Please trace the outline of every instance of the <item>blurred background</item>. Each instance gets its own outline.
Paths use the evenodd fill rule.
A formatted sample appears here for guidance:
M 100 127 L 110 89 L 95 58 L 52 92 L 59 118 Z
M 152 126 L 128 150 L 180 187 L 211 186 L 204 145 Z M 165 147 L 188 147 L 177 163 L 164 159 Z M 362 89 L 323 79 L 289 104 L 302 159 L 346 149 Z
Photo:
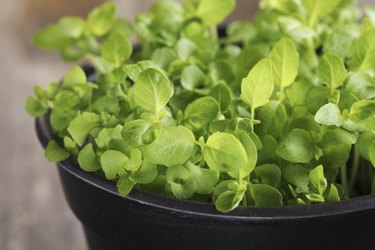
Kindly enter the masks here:
M 44 159 L 44 153 L 37 140 L 34 130 L 33 120 L 24 113 L 24 104 L 27 96 L 31 94 L 33 86 L 37 84 L 44 86 L 49 82 L 58 80 L 71 65 L 61 62 L 58 55 L 40 50 L 32 46 L 30 39 L 35 32 L 49 23 L 57 21 L 62 16 L 70 15 L 86 16 L 89 11 L 104 0 L 0 0 L 0 7 L 0 250 L 82 250 L 87 248 L 80 225 L 67 206 L 60 185 L 55 167 Z M 153 0 L 118 0 L 119 11 L 122 16 L 132 20 L 137 13 L 146 9 Z M 257 10 L 257 0 L 237 0 L 238 8 L 230 19 L 250 19 Z M 363 0 L 362 3 L 374 3 L 374 0 Z

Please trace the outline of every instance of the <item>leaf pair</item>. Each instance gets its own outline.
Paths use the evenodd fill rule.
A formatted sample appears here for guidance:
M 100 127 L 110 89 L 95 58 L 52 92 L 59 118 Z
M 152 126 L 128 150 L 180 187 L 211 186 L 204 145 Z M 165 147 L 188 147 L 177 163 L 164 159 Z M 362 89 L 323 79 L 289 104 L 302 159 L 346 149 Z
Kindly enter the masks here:
M 195 193 L 202 194 L 207 194 L 211 193 L 214 187 L 219 179 L 219 172 L 214 170 L 201 168 L 195 165 L 190 162 L 186 163 L 186 167 L 182 165 L 178 165 L 167 169 L 166 174 L 167 181 L 171 186 L 171 190 L 174 196 L 180 199 L 188 199 L 192 197 Z
M 150 68 L 143 71 L 139 76 L 135 83 L 134 88 L 134 99 L 137 104 L 143 109 L 157 114 L 159 112 L 166 106 L 173 94 L 173 88 L 169 80 L 161 71 L 151 68 Z
M 236 3 L 234 0 L 203 0 L 199 2 L 196 15 L 202 19 L 203 21 L 207 26 L 216 25 L 220 23 L 234 10 Z
M 282 39 L 275 45 L 268 58 L 262 60 L 254 66 L 247 77 L 243 79 L 241 87 L 241 98 L 251 107 L 252 113 L 258 108 L 265 105 L 269 102 L 274 90 L 274 85 L 278 86 L 281 90 L 293 83 L 297 76 L 299 63 L 299 56 L 294 44 L 288 39 Z
M 164 127 L 161 131 L 160 136 L 152 143 L 146 146 L 141 148 L 144 158 L 151 163 L 163 165 L 170 167 L 183 164 L 193 157 L 196 151 L 195 139 L 194 135 L 191 131 L 184 127 L 180 126 L 176 127 Z
M 64 59 L 72 61 L 75 61 L 80 59 L 88 54 L 94 55 L 98 54 L 99 48 L 97 38 L 101 38 L 111 32 L 114 28 L 116 21 L 116 6 L 112 3 L 105 3 L 94 9 L 88 16 L 87 21 L 79 17 L 66 17 L 61 19 L 58 23 L 51 25 L 37 33 L 33 39 L 33 43 L 43 48 L 59 51 Z M 103 56 L 111 61 L 115 61 L 115 64 L 119 62 L 116 60 L 126 53 L 129 53 L 129 46 L 125 46 L 130 43 L 121 37 L 119 41 L 119 35 L 114 33 L 110 40 L 106 42 L 106 44 L 103 48 Z M 116 46 L 112 48 L 109 48 L 110 44 Z M 113 56 L 115 50 L 116 56 Z M 122 51 L 121 49 L 126 49 Z

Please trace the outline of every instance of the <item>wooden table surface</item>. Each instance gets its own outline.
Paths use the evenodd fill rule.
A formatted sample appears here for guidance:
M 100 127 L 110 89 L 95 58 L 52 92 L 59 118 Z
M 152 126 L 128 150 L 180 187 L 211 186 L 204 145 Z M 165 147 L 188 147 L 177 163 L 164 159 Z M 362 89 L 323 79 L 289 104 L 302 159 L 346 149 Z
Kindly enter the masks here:
M 0 250 L 77 250 L 86 249 L 86 245 L 80 225 L 67 206 L 62 193 L 55 166 L 44 159 L 43 151 L 38 143 L 34 130 L 33 120 L 24 113 L 24 103 L 27 96 L 32 93 L 33 85 L 38 83 L 44 86 L 49 82 L 58 80 L 70 66 L 59 61 L 58 55 L 49 54 L 33 48 L 29 41 L 32 34 L 43 25 L 54 20 L 63 15 L 73 15 L 84 14 L 101 0 L 0 0 L 0 7 Z M 124 0 L 119 1 L 121 13 L 130 17 L 150 1 Z M 245 0 L 239 1 L 249 6 L 254 6 L 254 1 Z M 241 15 L 246 16 L 252 15 L 247 12 Z M 253 11 L 257 9 L 252 7 Z

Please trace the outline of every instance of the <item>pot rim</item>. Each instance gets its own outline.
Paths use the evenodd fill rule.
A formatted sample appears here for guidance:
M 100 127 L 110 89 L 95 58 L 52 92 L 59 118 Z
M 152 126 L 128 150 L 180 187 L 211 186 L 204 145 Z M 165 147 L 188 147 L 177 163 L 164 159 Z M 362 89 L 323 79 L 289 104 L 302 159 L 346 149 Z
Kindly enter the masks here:
M 375 208 L 375 195 L 368 195 L 333 203 L 328 203 L 308 205 L 263 208 L 251 207 L 237 207 L 234 211 L 227 213 L 222 213 L 216 210 L 212 203 L 207 203 L 174 199 L 169 197 L 154 194 L 133 189 L 128 196 L 122 197 L 118 192 L 114 183 L 105 179 L 102 175 L 86 172 L 80 168 L 75 160 L 69 159 L 57 164 L 57 165 L 77 178 L 88 184 L 104 191 L 116 198 L 138 203 L 166 211 L 170 213 L 187 215 L 191 217 L 209 218 L 220 220 L 270 222 L 279 221 L 302 220 L 325 217 L 340 216 L 345 216 L 349 214 L 364 212 Z M 45 148 L 52 136 L 48 121 L 48 115 L 36 119 L 35 123 L 37 135 L 41 145 Z

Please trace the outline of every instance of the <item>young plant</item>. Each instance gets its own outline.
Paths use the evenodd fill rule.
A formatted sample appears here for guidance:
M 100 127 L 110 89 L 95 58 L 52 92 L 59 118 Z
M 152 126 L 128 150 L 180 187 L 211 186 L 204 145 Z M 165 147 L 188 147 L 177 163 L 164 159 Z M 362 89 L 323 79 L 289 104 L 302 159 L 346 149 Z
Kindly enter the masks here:
M 219 37 L 217 27 L 235 8 L 235 0 L 186 0 L 182 4 L 172 0 L 157 1 L 148 12 L 138 15 L 134 24 L 116 17 L 116 6 L 112 3 L 103 4 L 92 11 L 86 20 L 76 17 L 67 17 L 39 32 L 34 39 L 35 45 L 60 52 L 63 59 L 76 61 L 88 57 L 97 74 L 87 76 L 79 65 L 71 69 L 60 83 L 51 83 L 47 88 L 35 87 L 35 95 L 27 99 L 26 110 L 33 117 L 47 116 L 54 136 L 46 148 L 45 155 L 49 161 L 60 162 L 70 158 L 76 159 L 82 169 L 89 172 L 99 172 L 107 179 L 116 182 L 120 194 L 126 196 L 134 188 L 187 200 L 213 202 L 219 211 L 228 212 L 241 205 L 260 207 L 334 202 L 375 191 L 374 169 L 370 165 L 375 166 L 375 42 L 375 21 L 373 8 L 366 9 L 362 22 L 358 23 L 357 10 L 351 0 L 320 1 L 304 0 L 277 1 L 263 0 L 260 4 L 261 10 L 252 22 L 235 22 L 227 25 L 227 36 Z

